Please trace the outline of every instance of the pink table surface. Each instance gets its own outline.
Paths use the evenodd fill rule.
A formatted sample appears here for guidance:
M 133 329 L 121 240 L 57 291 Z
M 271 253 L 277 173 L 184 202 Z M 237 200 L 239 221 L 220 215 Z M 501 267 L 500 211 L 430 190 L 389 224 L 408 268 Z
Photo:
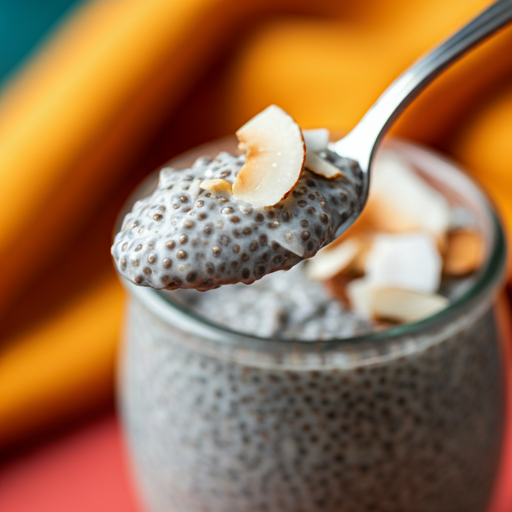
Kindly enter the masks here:
M 48 443 L 0 467 L 0 512 L 144 512 L 139 504 L 129 471 L 128 463 L 123 444 L 120 426 L 115 415 L 111 414 L 92 422 L 54 441 Z M 512 505 L 512 428 L 509 424 L 505 451 L 504 464 L 491 512 L 511 512 Z

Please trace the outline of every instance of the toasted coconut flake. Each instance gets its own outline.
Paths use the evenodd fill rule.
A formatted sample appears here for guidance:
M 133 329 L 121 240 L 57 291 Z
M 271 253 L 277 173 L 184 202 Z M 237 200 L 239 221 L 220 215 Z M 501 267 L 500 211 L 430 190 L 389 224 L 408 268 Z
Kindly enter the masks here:
M 323 128 L 318 129 L 302 130 L 307 152 L 319 153 L 326 150 L 328 145 L 329 139 L 329 130 Z
M 403 322 L 413 322 L 418 321 L 433 315 L 448 306 L 449 302 L 447 298 L 437 294 L 420 294 L 407 290 L 392 288 L 377 288 L 373 291 L 372 304 L 372 311 L 375 318 L 387 320 L 388 319 Z
M 395 287 L 422 293 L 434 293 L 440 286 L 442 261 L 433 236 L 424 232 L 415 233 L 387 234 L 376 235 L 371 249 L 367 257 L 365 267 L 367 280 L 377 285 Z
M 211 179 L 207 180 L 201 182 L 200 187 L 206 190 L 219 194 L 232 195 L 232 184 L 223 179 Z
M 290 115 L 275 105 L 271 105 L 252 119 L 237 131 L 237 136 L 240 142 L 240 149 L 248 151 L 245 164 L 239 173 L 233 187 L 233 192 L 236 198 L 258 207 L 267 207 L 275 205 L 289 194 L 299 179 L 304 167 L 305 155 L 305 144 L 300 128 Z
M 437 294 L 421 294 L 407 290 L 389 287 L 382 287 L 374 284 L 362 277 L 347 284 L 347 295 L 355 311 L 365 318 L 383 320 L 392 320 L 402 322 L 413 322 L 421 320 L 434 314 L 447 307 L 449 303 L 447 298 Z
M 340 169 L 318 155 L 314 153 L 307 152 L 306 156 L 305 167 L 312 172 L 325 178 L 332 179 L 344 176 Z
M 472 272 L 476 270 L 481 266 L 484 256 L 484 243 L 481 234 L 474 231 L 464 230 L 458 230 L 449 234 L 444 261 L 444 266 L 443 270 L 446 275 L 455 276 L 461 276 Z
M 419 177 L 404 159 L 394 151 L 384 149 L 379 152 L 375 161 L 369 199 L 366 208 L 371 216 L 377 230 L 391 232 L 397 232 L 421 230 L 428 231 L 441 240 L 448 229 L 450 222 L 450 207 L 445 197 Z
M 354 239 L 348 239 L 332 248 L 326 247 L 320 250 L 314 258 L 310 259 L 307 268 L 307 273 L 310 279 L 317 280 L 325 280 L 333 277 L 347 268 L 354 260 L 362 248 L 358 240 Z

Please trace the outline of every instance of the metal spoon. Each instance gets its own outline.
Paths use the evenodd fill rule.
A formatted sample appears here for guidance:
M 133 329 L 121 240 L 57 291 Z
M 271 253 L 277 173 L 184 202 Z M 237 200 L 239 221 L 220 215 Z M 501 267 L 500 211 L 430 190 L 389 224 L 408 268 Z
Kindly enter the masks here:
M 337 230 L 337 236 L 346 230 L 360 215 L 367 201 L 372 164 L 375 153 L 384 135 L 398 117 L 417 95 L 451 64 L 476 45 L 508 23 L 512 18 L 512 0 L 498 0 L 448 39 L 419 59 L 390 85 L 350 133 L 340 140 L 330 144 L 329 149 L 338 155 L 356 162 L 363 174 L 363 190 L 359 207 Z

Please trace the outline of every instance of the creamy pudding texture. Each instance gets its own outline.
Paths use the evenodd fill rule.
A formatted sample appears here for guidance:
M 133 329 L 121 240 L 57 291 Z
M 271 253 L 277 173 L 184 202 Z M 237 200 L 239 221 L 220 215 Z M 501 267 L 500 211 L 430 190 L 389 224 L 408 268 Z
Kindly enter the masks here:
M 305 272 L 303 262 L 288 271 L 275 273 L 267 276 L 250 286 L 236 285 L 202 293 L 192 290 L 186 290 L 172 293 L 171 300 L 178 300 L 189 309 L 211 321 L 237 331 L 251 334 L 262 337 L 289 339 L 314 340 L 324 340 L 338 337 L 345 338 L 369 333 L 377 329 L 379 324 L 361 318 L 338 300 L 333 299 L 321 282 L 310 280 Z
M 361 317 L 347 305 L 333 296 L 322 282 L 311 280 L 306 273 L 307 262 L 303 262 L 288 271 L 269 275 L 249 287 L 238 285 L 224 287 L 205 293 L 199 293 L 193 290 L 173 292 L 171 300 L 177 301 L 192 311 L 215 323 L 233 330 L 265 338 L 291 339 L 312 341 L 348 338 L 386 329 L 394 324 Z M 440 293 L 452 302 L 462 295 L 475 282 L 475 274 L 463 278 L 453 279 L 443 278 Z
M 326 159 L 343 171 L 343 176 L 332 179 L 324 178 L 304 169 L 297 183 L 288 196 L 272 207 L 255 208 L 250 204 L 236 199 L 232 194 L 215 192 L 200 188 L 205 180 L 222 179 L 233 185 L 246 160 L 244 155 L 237 156 L 224 152 L 213 158 L 201 157 L 188 169 L 179 170 L 163 167 L 157 189 L 148 197 L 136 202 L 131 213 L 126 216 L 121 230 L 115 238 L 112 252 L 119 272 L 135 284 L 161 289 L 192 288 L 205 291 L 227 284 L 239 283 L 249 284 L 269 273 L 290 268 L 302 260 L 313 256 L 322 247 L 333 240 L 337 228 L 358 208 L 363 185 L 359 168 L 330 152 L 325 155 Z

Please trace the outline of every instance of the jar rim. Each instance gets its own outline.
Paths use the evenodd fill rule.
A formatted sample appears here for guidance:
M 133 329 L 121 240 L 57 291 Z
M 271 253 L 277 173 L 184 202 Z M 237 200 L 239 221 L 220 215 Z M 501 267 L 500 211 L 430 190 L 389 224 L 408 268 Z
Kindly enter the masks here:
M 414 335 L 437 325 L 444 325 L 468 309 L 491 296 L 504 280 L 506 264 L 506 243 L 502 225 L 490 201 L 478 185 L 456 164 L 448 158 L 429 148 L 396 138 L 389 138 L 382 146 L 394 148 L 412 159 L 421 160 L 420 170 L 425 160 L 429 160 L 466 183 L 472 194 L 481 204 L 483 210 L 488 217 L 491 241 L 491 246 L 485 262 L 476 279 L 468 289 L 441 311 L 417 322 L 402 324 L 383 331 L 345 338 L 322 340 L 314 340 L 262 337 L 235 330 L 213 322 L 192 311 L 167 297 L 159 291 L 151 288 L 138 286 L 119 276 L 122 283 L 129 293 L 167 324 L 175 325 L 179 321 L 179 327 L 203 338 L 226 345 L 244 346 L 247 350 L 280 350 L 295 347 L 302 351 L 318 352 L 344 347 L 356 347 L 364 344 L 389 341 Z M 138 190 L 147 182 L 143 182 L 126 203 L 132 205 Z M 115 225 L 120 227 L 122 220 L 122 214 Z

